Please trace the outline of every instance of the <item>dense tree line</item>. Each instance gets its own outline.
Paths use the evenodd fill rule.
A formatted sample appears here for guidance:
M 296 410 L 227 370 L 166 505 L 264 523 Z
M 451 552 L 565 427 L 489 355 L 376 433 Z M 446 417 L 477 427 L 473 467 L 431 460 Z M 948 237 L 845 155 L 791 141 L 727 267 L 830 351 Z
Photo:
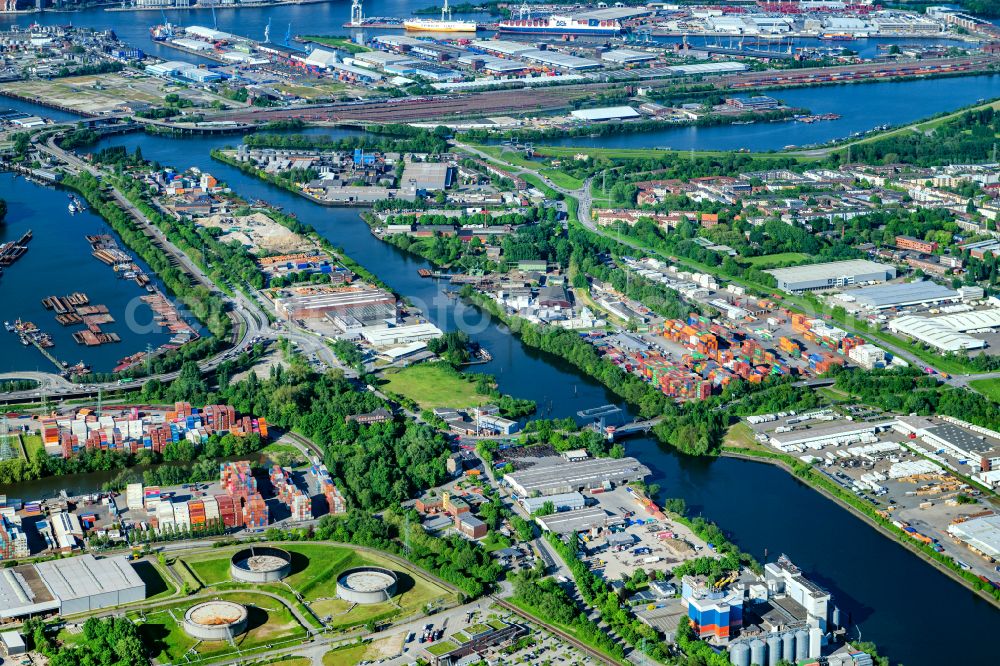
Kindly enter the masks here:
M 441 484 L 447 477 L 445 464 L 450 448 L 445 438 L 431 427 L 410 421 L 394 420 L 387 423 L 364 425 L 346 419 L 349 415 L 365 413 L 389 406 L 372 393 L 358 391 L 339 373 L 316 374 L 303 364 L 293 362 L 290 368 L 275 367 L 268 378 L 260 379 L 252 372 L 241 382 L 228 384 L 209 398 L 234 406 L 241 413 L 265 417 L 272 426 L 297 431 L 314 441 L 325 451 L 324 460 L 337 484 L 353 506 L 369 510 L 382 509 L 406 500 L 420 490 Z
M 873 370 L 865 372 L 841 370 L 835 373 L 837 388 L 859 397 L 862 402 L 894 413 L 929 415 L 948 415 L 991 429 L 1000 430 L 1000 405 L 977 393 L 956 388 L 939 383 L 935 377 L 926 375 L 917 368 L 911 367 L 899 369 Z
M 983 109 L 966 111 L 959 116 L 935 126 L 929 133 L 919 132 L 899 132 L 871 141 L 853 144 L 851 148 L 852 159 L 871 164 L 889 164 L 902 162 L 924 166 L 958 163 L 983 162 L 991 160 L 997 135 L 1000 131 L 1000 115 L 991 106 Z M 988 0 L 990 4 L 997 5 L 996 0 Z
M 310 539 L 349 543 L 382 550 L 404 558 L 457 587 L 469 598 L 478 597 L 490 589 L 500 576 L 501 567 L 478 545 L 455 534 L 440 538 L 427 534 L 420 525 L 419 516 L 412 513 L 407 516 L 390 509 L 376 516 L 365 511 L 353 510 L 342 516 L 324 516 L 313 531 L 269 528 L 264 535 L 270 540 L 287 540 Z
M 58 642 L 47 635 L 44 622 L 39 618 L 32 618 L 24 622 L 22 631 L 30 648 L 42 654 L 50 666 L 148 666 L 150 660 L 136 626 L 127 617 L 89 618 L 83 624 L 83 640 L 71 645 Z
M 340 138 L 319 134 L 280 134 L 258 133 L 248 135 L 243 139 L 246 145 L 259 148 L 273 148 L 338 151 L 351 151 L 358 149 L 386 152 L 439 154 L 448 151 L 447 137 L 451 132 L 446 128 L 440 127 L 432 131 L 403 125 L 376 125 L 367 128 L 364 134 Z

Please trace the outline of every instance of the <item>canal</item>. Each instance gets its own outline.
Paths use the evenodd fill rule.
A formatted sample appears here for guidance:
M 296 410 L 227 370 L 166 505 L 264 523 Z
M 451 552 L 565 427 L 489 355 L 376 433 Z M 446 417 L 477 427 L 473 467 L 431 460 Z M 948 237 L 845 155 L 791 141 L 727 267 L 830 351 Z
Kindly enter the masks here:
M 74 214 L 68 211 L 69 198 L 65 191 L 44 186 L 12 173 L 0 173 L 0 192 L 7 201 L 9 210 L 4 223 L 0 225 L 0 243 L 17 239 L 30 229 L 34 233 L 27 252 L 12 265 L 4 268 L 0 280 L 0 320 L 13 322 L 18 319 L 31 322 L 51 336 L 54 344 L 48 351 L 61 361 L 72 365 L 82 360 L 98 373 L 111 371 L 121 357 L 168 342 L 171 335 L 164 328 L 153 325 L 153 312 L 140 298 L 149 294 L 132 280 L 121 279 L 112 268 L 93 257 L 85 236 L 114 233 L 101 217 L 89 210 Z M 81 324 L 63 326 L 56 322 L 54 311 L 45 309 L 40 300 L 52 296 L 64 296 L 76 292 L 86 293 L 92 305 L 106 305 L 115 322 L 100 326 L 104 332 L 119 334 L 121 342 L 89 347 L 76 343 L 71 334 L 86 328 Z M 0 372 L 22 370 L 55 371 L 56 367 L 34 347 L 22 346 L 17 335 L 0 329 Z M 140 265 L 162 290 L 162 284 L 144 263 L 139 261 Z
M 1000 623 L 1000 611 L 918 559 L 913 554 L 780 469 L 765 464 L 731 459 L 707 460 L 680 455 L 646 438 L 628 441 L 627 450 L 653 469 L 652 481 L 662 486 L 662 497 L 683 497 L 692 511 L 718 523 L 740 547 L 760 558 L 786 553 L 809 575 L 833 591 L 837 603 L 857 626 L 851 634 L 876 641 L 895 661 L 915 666 L 949 663 L 986 664 L 994 653 L 987 641 L 955 641 L 941 635 L 946 626 L 970 636 L 986 635 Z M 137 135 L 113 138 L 97 147 L 125 144 L 131 151 L 141 144 L 144 156 L 180 168 L 194 165 L 210 172 L 243 196 L 267 200 L 311 225 L 419 307 L 437 324 L 451 331 L 460 325 L 488 348 L 495 360 L 479 369 L 496 375 L 504 392 L 538 401 L 541 416 L 572 417 L 581 409 L 618 402 L 613 395 L 560 360 L 524 346 L 502 326 L 482 316 L 479 311 L 445 295 L 439 283 L 418 277 L 416 270 L 429 264 L 375 239 L 355 210 L 317 206 L 291 193 L 259 181 L 208 157 L 209 151 L 234 139 L 177 139 Z
M 815 114 L 836 113 L 840 119 L 805 123 L 788 121 L 703 127 L 690 126 L 672 127 L 655 131 L 618 134 L 598 137 L 570 137 L 538 142 L 543 144 L 607 148 L 655 148 L 681 150 L 729 150 L 748 149 L 752 151 L 780 150 L 790 145 L 801 147 L 837 140 L 884 125 L 902 125 L 971 104 L 981 99 L 990 99 L 1000 96 L 1000 75 L 978 75 L 966 77 L 909 80 L 894 82 L 863 83 L 769 91 L 765 93 L 793 107 L 805 108 Z

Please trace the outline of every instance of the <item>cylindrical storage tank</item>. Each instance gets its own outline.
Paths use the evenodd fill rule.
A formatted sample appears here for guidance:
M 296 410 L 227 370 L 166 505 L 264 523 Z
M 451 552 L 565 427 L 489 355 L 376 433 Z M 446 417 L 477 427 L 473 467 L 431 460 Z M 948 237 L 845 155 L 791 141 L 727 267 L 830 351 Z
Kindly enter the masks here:
M 803 628 L 795 632 L 796 654 L 796 662 L 802 661 L 808 659 L 809 655 L 809 632 Z
M 337 580 L 337 596 L 344 600 L 362 604 L 370 604 L 388 601 L 395 595 L 397 576 L 393 571 L 384 568 L 371 566 L 351 568 L 341 573 Z
M 248 617 L 247 609 L 243 605 L 233 602 L 214 600 L 194 605 L 188 609 L 184 616 L 183 625 L 184 630 L 190 637 L 204 641 L 229 641 L 247 631 Z
M 795 662 L 795 653 L 794 646 L 795 640 L 794 635 L 790 633 L 787 633 L 781 636 L 781 640 L 782 658 L 787 661 L 791 662 Z
M 768 666 L 777 666 L 778 661 L 781 659 L 781 641 L 779 636 L 775 634 L 768 635 L 766 640 L 768 660 L 767 662 Z
M 765 643 L 759 639 L 753 639 L 750 644 L 750 658 L 752 666 L 764 666 L 766 649 Z
M 252 546 L 238 551 L 231 558 L 230 572 L 232 580 L 251 583 L 263 583 L 280 581 L 291 573 L 291 556 L 289 552 L 279 548 L 263 546 Z
M 730 663 L 736 666 L 750 666 L 750 647 L 745 643 L 735 643 L 730 649 L 729 653 L 730 659 Z

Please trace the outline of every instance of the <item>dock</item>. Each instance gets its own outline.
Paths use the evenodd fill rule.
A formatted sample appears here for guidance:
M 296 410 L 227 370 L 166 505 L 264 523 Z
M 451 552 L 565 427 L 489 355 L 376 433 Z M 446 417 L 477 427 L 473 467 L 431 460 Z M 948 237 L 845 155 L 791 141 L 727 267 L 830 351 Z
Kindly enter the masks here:
M 0 244 L 0 267 L 6 267 L 11 265 L 23 256 L 28 248 L 28 244 L 33 236 L 32 230 L 28 230 L 24 235 L 16 241 L 11 241 L 6 243 Z

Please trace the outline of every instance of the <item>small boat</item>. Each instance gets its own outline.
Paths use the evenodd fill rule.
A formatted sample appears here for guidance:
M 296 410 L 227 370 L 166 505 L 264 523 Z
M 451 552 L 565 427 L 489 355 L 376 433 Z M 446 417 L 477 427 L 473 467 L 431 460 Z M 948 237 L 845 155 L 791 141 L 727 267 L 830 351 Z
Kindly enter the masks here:
M 4 326 L 5 330 L 9 332 L 13 332 L 15 329 L 14 325 L 13 325 L 8 321 L 4 321 Z

